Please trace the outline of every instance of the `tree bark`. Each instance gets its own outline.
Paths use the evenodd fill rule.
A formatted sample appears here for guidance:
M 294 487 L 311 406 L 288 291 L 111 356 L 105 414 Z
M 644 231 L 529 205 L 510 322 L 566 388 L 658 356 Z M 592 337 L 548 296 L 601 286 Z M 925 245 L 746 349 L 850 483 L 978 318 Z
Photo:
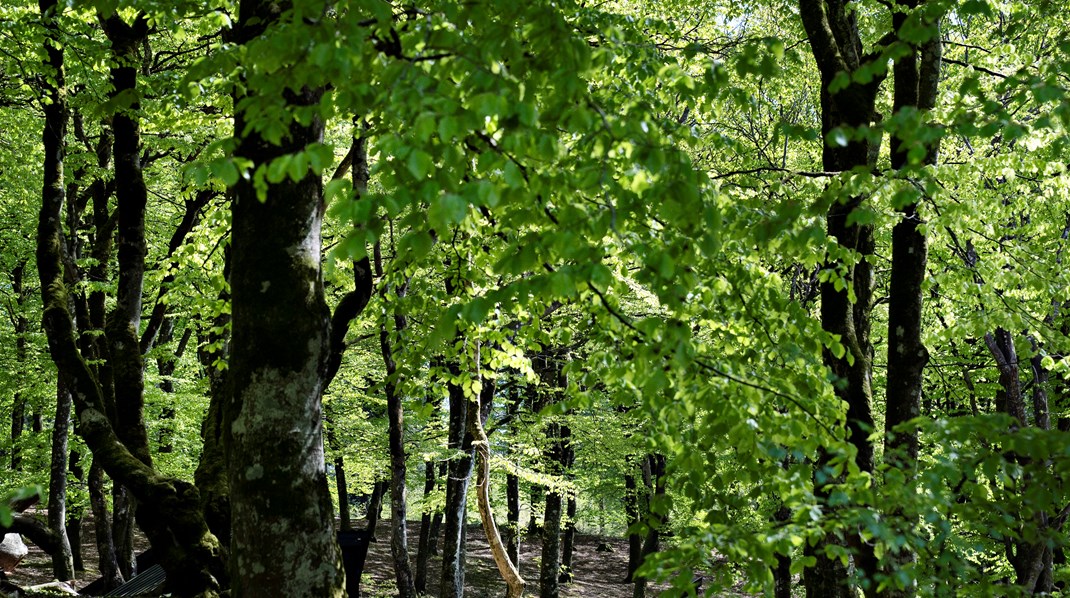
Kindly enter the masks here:
M 476 495 L 482 526 L 490 548 L 491 553 L 499 572 L 507 586 L 506 598 L 520 598 L 523 594 L 526 583 L 520 575 L 517 562 L 510 560 L 495 521 L 490 499 L 490 446 L 488 437 L 484 427 L 486 418 L 490 411 L 495 390 L 495 380 L 486 378 L 482 378 L 478 370 L 480 359 L 477 343 L 476 363 L 478 368 L 475 375 L 481 379 L 482 385 L 480 393 L 469 401 L 466 417 L 466 427 L 468 434 L 472 436 L 476 457 Z
M 567 495 L 565 515 L 566 522 L 562 536 L 561 573 L 559 580 L 562 583 L 570 583 L 573 578 L 573 571 L 572 571 L 576 530 L 575 520 L 577 511 L 577 503 L 576 496 L 571 493 Z
M 56 1 L 41 0 L 40 7 L 46 30 L 46 68 L 53 76 L 44 86 L 50 101 L 45 108 L 42 202 L 37 233 L 37 258 L 43 303 L 43 323 L 52 357 L 71 391 L 77 411 L 80 433 L 93 453 L 116 483 L 124 485 L 143 499 L 145 510 L 145 531 L 167 569 L 170 590 L 178 593 L 215 595 L 227 580 L 218 542 L 208 531 L 196 510 L 196 490 L 187 483 L 159 475 L 125 447 L 106 415 L 101 387 L 79 351 L 74 323 L 68 305 L 68 292 L 64 279 L 62 229 L 61 218 L 65 196 L 63 181 L 64 148 L 67 120 L 63 71 L 63 55 L 55 23 Z
M 519 476 L 509 473 L 506 477 L 507 503 L 507 525 L 508 533 L 507 550 L 510 560 L 519 567 L 520 542 L 519 533 L 520 528 L 519 521 L 520 516 L 519 487 Z
M 57 404 L 52 433 L 51 460 L 49 483 L 48 514 L 48 524 L 57 542 L 56 549 L 51 553 L 53 574 L 56 580 L 67 581 L 75 579 L 74 561 L 69 539 L 66 532 L 66 489 L 67 483 L 69 423 L 71 414 L 71 395 L 61 375 L 57 385 Z
M 397 390 L 398 371 L 388 328 L 385 322 L 380 325 L 380 346 L 387 374 L 385 386 L 389 431 L 389 449 L 391 465 L 391 549 L 398 592 L 401 598 L 413 598 L 416 594 L 414 578 L 408 547 L 407 521 L 406 456 L 404 444 L 403 400 Z M 407 325 L 396 304 L 387 309 L 393 310 L 394 330 L 398 335 L 402 334 Z M 408 282 L 397 288 L 396 296 L 399 301 L 404 298 Z M 376 251 L 376 271 L 382 277 L 380 253 Z M 384 288 L 384 302 L 389 290 Z
M 868 259 L 874 249 L 872 226 L 850 221 L 851 214 L 862 206 L 863 197 L 835 199 L 826 216 L 827 232 L 843 249 L 859 255 L 853 264 L 831 259 L 825 267 L 843 278 L 839 281 L 831 279 L 821 283 L 821 321 L 824 330 L 838 338 L 844 349 L 838 354 L 830 349 L 824 351 L 824 361 L 836 380 L 835 395 L 847 404 L 847 439 L 854 446 L 856 463 L 862 472 L 872 472 L 874 449 L 868 438 L 874 427 L 870 381 L 873 350 L 870 340 L 873 274 Z M 821 77 L 821 139 L 829 140 L 839 126 L 848 129 L 845 143 L 826 142 L 823 146 L 823 168 L 828 171 L 847 171 L 870 166 L 875 160 L 880 144 L 850 135 L 854 131 L 880 119 L 875 108 L 876 95 L 884 76 L 879 74 L 862 83 L 852 80 L 834 92 L 831 87 L 838 76 L 852 74 L 880 57 L 875 54 L 865 55 L 859 35 L 856 12 L 847 0 L 799 0 L 800 16 Z M 804 575 L 808 596 L 837 597 L 847 598 L 850 594 L 847 570 L 838 560 L 826 557 L 823 546 L 807 547 L 806 554 L 816 558 L 817 564 Z M 870 580 L 876 568 L 872 547 L 868 543 L 851 541 L 858 546 L 855 563 Z M 819 487 L 818 496 L 825 494 Z
M 89 471 L 88 488 L 91 509 L 94 516 L 94 527 L 100 575 L 106 581 L 102 590 L 109 591 L 124 583 L 124 579 L 119 568 L 111 531 L 110 515 L 108 511 L 105 490 L 104 470 L 98 459 L 94 459 Z
M 10 275 L 13 295 L 15 296 L 15 313 L 11 314 L 16 344 L 15 351 L 16 364 L 20 369 L 24 368 L 27 361 L 27 344 L 26 337 L 29 323 L 24 310 L 28 292 L 24 284 L 24 277 L 26 260 L 22 260 L 13 268 Z M 19 388 L 14 392 L 11 417 L 11 458 L 10 462 L 11 470 L 16 472 L 21 470 L 22 463 L 21 440 L 25 427 L 27 400 L 26 394 Z
M 923 284 L 925 277 L 928 247 L 916 201 L 898 208 L 900 219 L 892 231 L 892 260 L 889 291 L 885 459 L 890 466 L 901 474 L 908 487 L 917 469 L 919 440 L 916 428 L 905 429 L 906 423 L 920 415 L 924 371 L 929 355 L 922 341 Z M 941 43 L 938 26 L 934 37 L 921 48 L 919 61 L 919 49 L 904 41 L 910 48 L 909 53 L 896 60 L 894 67 L 893 110 L 897 115 L 913 109 L 927 111 L 934 107 L 940 70 Z M 890 138 L 892 169 L 901 170 L 909 167 L 909 145 L 914 131 L 905 131 Z M 916 0 L 900 0 L 896 3 L 904 10 L 892 14 L 893 28 L 899 38 L 913 9 L 919 4 Z M 890 555 L 885 568 L 886 574 L 912 563 L 915 557 L 907 548 Z M 888 588 L 880 595 L 901 598 L 913 597 L 916 587 L 909 585 L 903 588 Z M 924 164 L 936 164 L 936 147 L 927 147 L 923 160 Z M 916 521 L 902 521 L 907 535 L 916 527 Z
M 329 353 L 329 312 L 325 301 L 321 273 L 322 180 L 309 169 L 296 180 L 288 178 L 258 190 L 252 180 L 241 178 L 233 189 L 231 257 L 232 331 L 229 377 L 232 390 L 224 410 L 223 428 L 231 511 L 232 596 L 260 596 L 266 588 L 281 596 L 342 596 L 345 591 L 341 558 L 333 527 L 333 514 L 326 477 L 323 445 L 321 399 Z M 263 138 L 242 110 L 235 115 L 236 156 L 250 161 L 254 168 L 265 168 L 280 156 L 300 151 L 323 140 L 324 123 L 317 114 L 304 123 L 290 122 L 287 133 L 278 146 Z M 265 0 L 244 0 L 240 5 L 234 40 L 242 45 L 269 34 L 282 16 L 282 5 Z M 319 104 L 323 90 L 304 88 L 283 92 L 287 111 Z M 260 100 L 255 83 L 248 83 L 234 105 Z M 249 68 L 255 69 L 255 57 L 249 57 Z
M 465 560 L 465 533 L 467 493 L 473 467 L 473 439 L 466 429 L 468 402 L 460 386 L 450 383 L 448 387 L 449 397 L 449 423 L 447 444 L 451 453 L 447 478 L 445 503 L 443 515 L 444 535 L 443 544 L 442 574 L 439 594 L 441 598 L 462 598 L 464 594 Z M 459 369 L 454 363 L 450 367 L 452 375 L 457 376 Z
M 635 476 L 627 473 L 624 477 L 625 487 L 624 503 L 626 518 L 629 549 L 627 571 L 624 583 L 632 583 L 635 578 L 635 573 L 641 563 L 642 555 L 642 537 L 637 528 L 641 520 L 640 491 Z
M 416 567 L 414 586 L 417 593 L 422 594 L 426 593 L 428 564 L 430 553 L 432 511 L 427 506 L 428 501 L 435 488 L 435 463 L 430 460 L 424 460 L 425 476 L 423 494 L 425 506 L 421 515 L 421 524 L 417 550 Z

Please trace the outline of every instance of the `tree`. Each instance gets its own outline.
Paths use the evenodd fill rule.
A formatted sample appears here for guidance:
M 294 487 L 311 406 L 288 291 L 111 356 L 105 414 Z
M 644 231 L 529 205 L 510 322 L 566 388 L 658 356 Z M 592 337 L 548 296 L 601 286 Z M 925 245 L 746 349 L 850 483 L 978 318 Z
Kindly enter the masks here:
M 235 157 L 259 174 L 259 184 L 251 178 L 239 180 L 234 187 L 231 286 L 233 325 L 229 370 L 232 391 L 223 419 L 231 509 L 231 557 L 236 564 L 231 588 L 237 596 L 256 595 L 266 588 L 292 595 L 340 596 L 344 593 L 341 560 L 331 527 L 331 509 L 325 474 L 320 402 L 328 356 L 329 320 L 320 269 L 320 231 L 323 212 L 322 183 L 319 174 L 306 167 L 284 180 L 264 181 L 263 174 L 272 162 L 323 141 L 323 123 L 318 115 L 303 123 L 293 116 L 299 108 L 316 106 L 324 92 L 320 86 L 298 84 L 286 90 L 273 80 L 273 68 L 261 52 L 269 47 L 274 33 L 301 22 L 302 17 L 272 2 L 244 2 L 240 9 L 235 40 L 244 45 L 245 91 L 236 95 Z M 285 132 L 273 135 L 256 116 L 265 105 L 283 107 Z

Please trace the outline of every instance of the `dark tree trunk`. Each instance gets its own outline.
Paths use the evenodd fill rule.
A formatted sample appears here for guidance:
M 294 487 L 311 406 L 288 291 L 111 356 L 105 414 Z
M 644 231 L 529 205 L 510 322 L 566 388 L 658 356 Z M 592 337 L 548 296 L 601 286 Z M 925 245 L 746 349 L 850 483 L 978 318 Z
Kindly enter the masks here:
M 416 592 L 420 594 L 426 593 L 427 579 L 427 571 L 430 552 L 432 512 L 426 505 L 421 515 L 421 525 L 417 551 L 415 580 L 414 584 Z M 431 496 L 435 487 L 435 463 L 429 459 L 424 462 L 425 468 L 425 476 L 423 492 L 425 506 Z
M 408 547 L 407 521 L 406 454 L 404 443 L 403 403 L 396 387 L 398 374 L 390 331 L 384 321 L 380 328 L 380 345 L 387 375 L 385 386 L 387 405 L 389 433 L 389 450 L 391 465 L 391 549 L 398 592 L 401 598 L 413 598 L 416 594 L 414 579 Z M 398 336 L 403 333 L 407 325 L 397 306 L 393 306 L 394 331 Z M 396 296 L 399 301 L 404 298 L 407 284 L 397 287 Z M 377 275 L 382 276 L 380 252 L 375 251 Z M 384 303 L 390 290 L 384 289 Z
M 74 569 L 77 572 L 84 572 L 85 568 L 81 550 L 81 531 L 85 510 L 85 504 L 78 504 L 73 509 L 68 505 L 65 529 L 71 551 Z M 86 484 L 86 473 L 81 463 L 81 454 L 75 450 L 71 450 L 68 459 L 68 470 L 79 485 Z M 72 406 L 68 405 L 68 414 Z
M 826 331 L 839 337 L 843 351 L 825 350 L 824 361 L 837 381 L 834 393 L 847 404 L 847 437 L 856 450 L 856 463 L 863 472 L 873 472 L 873 447 L 868 438 L 874 427 L 870 381 L 873 350 L 870 339 L 873 275 L 868 259 L 874 249 L 872 226 L 850 221 L 852 213 L 862 205 L 863 197 L 845 197 L 834 201 L 827 214 L 827 233 L 845 250 L 859 253 L 860 258 L 855 264 L 831 262 L 825 266 L 832 271 L 846 271 L 843 281 L 829 280 L 821 284 L 821 322 Z M 853 130 L 879 120 L 875 107 L 876 96 L 884 75 L 870 76 L 865 84 L 852 80 L 837 92 L 830 91 L 833 81 L 842 73 L 852 74 L 879 58 L 878 53 L 865 55 L 859 35 L 856 12 L 844 0 L 799 0 L 800 14 L 821 78 L 822 139 L 829 139 L 835 128 L 844 127 Z M 806 572 L 805 581 L 808 595 L 835 598 L 849 596 L 847 569 L 836 559 L 828 559 L 820 547 L 807 547 L 806 554 L 817 559 L 817 564 Z M 879 143 L 856 139 L 849 132 L 846 144 L 826 143 L 823 148 L 823 166 L 826 171 L 844 171 L 872 165 L 879 151 Z M 871 579 L 876 567 L 872 546 L 868 543 L 850 541 L 859 547 L 854 560 L 866 579 Z M 852 289 L 856 298 L 852 304 L 850 296 Z M 817 494 L 823 497 L 824 491 L 819 488 Z M 824 467 L 823 459 L 816 467 Z
M 366 529 L 368 533 L 370 542 L 377 541 L 375 537 L 377 526 L 381 516 L 383 498 L 389 489 L 389 481 L 379 481 L 374 484 L 372 494 L 368 502 L 366 517 Z
M 774 572 L 774 589 L 773 598 L 792 598 L 792 592 L 791 557 L 787 555 L 777 554 L 777 562 Z M 777 521 L 787 521 L 790 516 L 790 512 L 786 507 L 782 506 L 778 511 L 776 517 Z
M 570 583 L 573 578 L 573 571 L 572 571 L 576 530 L 575 520 L 577 511 L 577 502 L 574 494 L 569 494 L 566 501 L 566 521 L 562 537 L 561 573 L 559 581 L 562 583 Z
M 467 401 L 461 388 L 455 384 L 449 384 L 449 413 L 448 444 L 451 454 L 447 479 L 443 522 L 444 528 L 442 573 L 439 598 L 462 598 L 464 594 L 466 504 L 469 484 L 473 468 L 473 448 L 471 435 L 466 432 Z M 453 364 L 450 372 L 457 376 L 457 367 Z
M 320 266 L 323 202 L 321 177 L 308 169 L 295 180 L 289 178 L 257 190 L 252 180 L 240 179 L 233 190 L 231 254 L 232 333 L 229 375 L 232 390 L 224 411 L 223 428 L 231 511 L 232 596 L 261 596 L 266 587 L 279 596 L 342 596 L 345 591 L 341 558 L 333 526 L 333 514 L 326 476 L 322 432 L 321 398 L 329 355 L 330 314 L 325 301 Z M 274 160 L 322 141 L 324 125 L 318 114 L 303 124 L 292 122 L 280 145 L 274 145 L 247 127 L 246 113 L 239 111 L 235 117 L 236 155 L 263 169 Z M 241 1 L 234 42 L 243 44 L 268 34 L 281 16 L 281 4 L 264 0 Z M 284 92 L 285 111 L 318 105 L 323 90 L 303 88 Z M 256 85 L 249 85 L 237 102 L 258 100 Z
M 339 527 L 340 531 L 352 531 L 352 526 L 350 508 L 348 497 L 348 490 L 345 469 L 344 458 L 340 455 L 334 458 L 336 491 L 338 502 L 338 508 L 340 520 Z
M 229 401 L 230 391 L 227 368 L 217 366 L 217 362 L 224 363 L 229 359 L 229 329 L 230 317 L 229 313 L 219 313 L 213 317 L 207 333 L 201 337 L 197 350 L 198 359 L 208 379 L 210 402 L 201 427 L 202 452 L 193 476 L 200 495 L 201 508 L 209 528 L 225 547 L 230 546 L 230 503 L 224 445 L 223 421 L 225 406 Z M 224 278 L 229 278 L 230 268 L 230 251 L 224 253 Z M 219 293 L 220 303 L 229 303 L 230 295 L 225 289 Z
M 544 516 L 539 507 L 545 503 L 545 489 L 541 486 L 536 484 L 532 484 L 529 491 L 530 511 L 526 535 L 533 541 L 541 536 L 542 530 L 542 525 L 539 518 Z
M 507 507 L 507 524 L 508 534 L 507 551 L 512 562 L 519 566 L 519 550 L 520 542 L 519 537 L 520 499 L 519 476 L 510 473 L 506 475 Z
M 637 528 L 641 520 L 640 492 L 635 475 L 624 475 L 625 487 L 624 503 L 628 533 L 628 541 L 629 547 L 627 571 L 624 583 L 630 583 L 634 581 L 635 573 L 641 563 L 642 555 L 643 538 Z
M 72 397 L 61 375 L 57 387 L 57 404 L 52 433 L 52 437 L 48 508 L 48 524 L 57 541 L 56 550 L 51 554 L 53 574 L 56 579 L 63 581 L 73 580 L 75 576 L 74 562 L 70 544 L 66 532 L 66 501 L 68 442 Z
M 17 367 L 23 372 L 27 362 L 27 345 L 26 336 L 28 329 L 28 319 L 25 314 L 25 302 L 28 297 L 28 292 L 24 284 L 24 275 L 26 262 L 24 259 L 12 269 L 11 276 L 12 293 L 15 297 L 15 313 L 11 314 L 14 327 L 15 343 L 15 356 Z M 12 471 L 20 471 L 22 463 L 21 440 L 25 427 L 27 404 L 27 396 L 21 389 L 17 389 L 13 398 L 11 421 L 11 459 L 10 463 Z
M 110 515 L 108 511 L 105 488 L 104 470 L 97 459 L 94 459 L 89 471 L 88 488 L 91 510 L 94 516 L 94 527 L 98 557 L 98 566 L 101 577 L 106 581 L 102 590 L 110 591 L 122 584 L 124 580 L 119 568 L 111 532 Z
M 646 528 L 647 532 L 643 541 L 639 565 L 641 567 L 646 558 L 660 550 L 660 541 L 661 531 L 667 521 L 667 515 L 659 510 L 665 493 L 665 474 L 666 458 L 658 453 L 646 457 L 642 463 L 642 471 L 646 497 L 644 516 L 646 520 Z M 647 590 L 647 579 L 640 575 L 633 575 L 633 598 L 645 598 Z
M 887 381 L 886 392 L 886 430 L 885 459 L 893 470 L 902 474 L 909 485 L 917 468 L 919 440 L 916 428 L 905 429 L 906 422 L 920 416 L 923 375 L 929 354 L 922 342 L 923 285 L 926 269 L 928 246 L 916 201 L 899 208 L 901 219 L 893 228 L 891 276 L 889 285 Z M 908 54 L 895 60 L 894 73 L 893 110 L 896 114 L 914 109 L 926 111 L 934 108 L 940 71 L 941 43 L 938 26 L 933 38 L 922 46 L 918 61 L 918 48 L 911 46 Z M 918 131 L 910 130 L 891 136 L 891 166 L 898 171 L 909 167 L 908 145 Z M 885 568 L 887 575 L 914 562 L 914 554 L 905 550 L 891 555 Z M 909 585 L 903 589 L 889 588 L 880 593 L 890 598 L 907 598 L 915 594 L 915 587 Z M 906 24 L 909 12 L 895 12 L 892 19 L 897 38 Z M 936 148 L 929 147 L 923 160 L 925 164 L 936 164 Z M 918 0 L 898 0 L 903 9 L 915 9 Z M 908 534 L 918 525 L 915 520 L 900 523 Z
M 559 594 L 559 582 L 561 570 L 561 541 L 562 495 L 558 489 L 550 488 L 546 494 L 542 532 L 542 541 L 539 598 L 557 598 Z M 550 458 L 554 463 L 554 473 L 560 474 L 558 464 L 564 436 L 561 425 L 555 423 L 547 426 L 547 437 L 553 440 Z

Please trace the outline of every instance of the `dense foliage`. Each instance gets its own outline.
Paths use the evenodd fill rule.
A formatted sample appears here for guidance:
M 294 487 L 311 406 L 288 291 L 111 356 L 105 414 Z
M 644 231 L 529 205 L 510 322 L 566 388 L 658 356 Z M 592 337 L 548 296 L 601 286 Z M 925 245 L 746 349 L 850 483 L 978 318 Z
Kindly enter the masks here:
M 399 593 L 423 591 L 410 559 L 398 515 L 450 514 L 460 462 L 475 517 L 485 463 L 491 506 L 506 539 L 548 542 L 573 525 L 629 535 L 638 546 L 637 596 L 647 579 L 670 580 L 685 594 L 696 571 L 707 575 L 707 589 L 736 586 L 786 597 L 794 584 L 817 596 L 857 586 L 870 595 L 1034 594 L 1063 588 L 1070 460 L 1068 276 L 1064 255 L 1070 232 L 1067 166 L 1070 42 L 1059 6 L 1042 0 L 558 1 L 294 2 L 93 2 L 0 6 L 0 264 L 4 314 L 0 334 L 0 418 L 13 424 L 3 443 L 3 493 L 48 483 L 58 398 L 74 390 L 71 478 L 67 480 L 68 519 L 123 510 L 125 484 L 145 510 L 152 497 L 171 496 L 153 517 L 183 521 L 167 529 L 204 550 L 181 566 L 211 570 L 231 536 L 229 513 L 258 518 L 248 503 L 266 448 L 240 444 L 233 425 L 254 402 L 242 392 L 267 378 L 257 368 L 309 350 L 311 403 L 275 418 L 324 446 L 324 464 L 297 467 L 313 484 L 287 497 L 307 516 L 330 475 L 336 506 L 353 494 L 389 497 Z M 57 279 L 37 278 L 49 203 L 49 136 L 59 117 L 67 128 L 58 174 Z M 95 408 L 137 464 L 101 449 Z M 61 358 L 54 320 L 62 303 L 78 361 Z M 308 285 L 271 286 L 269 276 L 290 268 L 311 272 Z M 140 251 L 131 217 L 138 180 L 146 201 Z M 262 224 L 302 201 L 316 207 L 298 221 Z M 558 565 L 526 587 L 555 596 Z M 216 570 L 195 590 L 212 593 L 231 583 Z M 249 316 L 260 298 L 305 297 Z M 141 352 L 123 354 L 120 320 Z M 288 377 L 277 385 L 283 405 L 299 384 Z M 230 564 L 229 577 L 242 593 L 245 565 Z M 119 482 L 106 491 L 88 465 L 92 465 Z

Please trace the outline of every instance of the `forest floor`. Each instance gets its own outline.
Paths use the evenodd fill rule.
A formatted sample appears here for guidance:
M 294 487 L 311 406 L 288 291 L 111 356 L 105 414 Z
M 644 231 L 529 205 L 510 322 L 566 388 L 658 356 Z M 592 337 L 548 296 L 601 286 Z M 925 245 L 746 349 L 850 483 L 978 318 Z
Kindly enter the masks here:
M 628 552 L 626 539 L 577 533 L 574 554 L 574 580 L 561 586 L 561 598 L 631 598 L 633 585 L 623 582 L 626 572 Z M 500 598 L 506 591 L 490 553 L 489 545 L 480 525 L 469 525 L 465 583 L 465 598 Z M 389 519 L 379 521 L 376 534 L 378 541 L 371 543 L 361 586 L 364 598 L 385 598 L 396 595 L 389 539 Z M 35 545 L 26 542 L 30 552 L 15 571 L 8 575 L 8 581 L 23 588 L 52 582 L 51 559 Z M 83 523 L 82 553 L 86 571 L 79 571 L 75 589 L 85 587 L 99 576 L 93 522 L 88 516 Z M 526 580 L 529 590 L 538 590 L 538 565 L 541 547 L 539 543 L 527 542 L 521 545 L 521 575 Z M 428 595 L 437 597 L 441 563 L 441 554 L 432 556 L 429 562 Z M 416 521 L 409 524 L 410 551 L 414 556 L 421 523 Z M 136 539 L 138 552 L 149 548 L 146 539 L 139 533 Z M 652 585 L 647 595 L 657 595 L 659 587 Z M 44 519 L 43 510 L 27 512 Z M 599 544 L 607 545 L 611 551 L 598 551 Z M 357 521 L 355 527 L 363 527 L 363 521 Z M 744 595 L 732 591 L 733 596 Z

